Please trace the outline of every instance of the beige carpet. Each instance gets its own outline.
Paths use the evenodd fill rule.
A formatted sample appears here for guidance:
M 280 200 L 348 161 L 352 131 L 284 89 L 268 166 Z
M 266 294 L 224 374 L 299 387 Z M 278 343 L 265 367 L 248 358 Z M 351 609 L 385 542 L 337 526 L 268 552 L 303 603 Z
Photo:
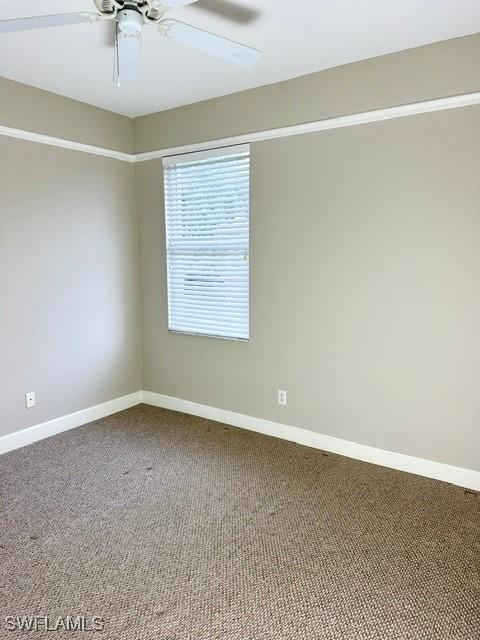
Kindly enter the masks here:
M 106 638 L 113 640 L 411 640 L 475 640 L 480 638 L 480 496 L 458 487 L 363 463 L 193 417 L 146 406 L 140 406 L 0 457 L 0 582 L 1 638 Z M 38 632 L 6 631 L 5 616 L 28 615 L 104 617 L 105 632 Z

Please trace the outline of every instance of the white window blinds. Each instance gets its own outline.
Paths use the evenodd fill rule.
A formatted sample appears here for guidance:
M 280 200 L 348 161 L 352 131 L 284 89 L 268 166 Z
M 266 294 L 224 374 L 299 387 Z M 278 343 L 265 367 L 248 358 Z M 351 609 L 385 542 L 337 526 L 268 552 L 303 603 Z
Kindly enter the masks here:
M 245 340 L 249 339 L 249 177 L 250 155 L 249 144 L 233 147 L 163 158 L 164 172 L 168 282 L 168 326 L 171 331 Z

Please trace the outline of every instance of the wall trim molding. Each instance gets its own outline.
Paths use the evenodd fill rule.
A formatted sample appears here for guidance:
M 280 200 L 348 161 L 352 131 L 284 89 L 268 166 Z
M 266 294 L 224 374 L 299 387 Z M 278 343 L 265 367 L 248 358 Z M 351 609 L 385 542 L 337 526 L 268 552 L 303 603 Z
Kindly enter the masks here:
M 105 417 L 141 403 L 143 395 L 143 391 L 138 391 L 88 408 L 53 419 L 0 437 L 0 454 L 6 453 L 13 450 L 57 434 Z
M 142 162 L 162 158 L 166 156 L 204 150 L 219 147 L 224 147 L 247 143 L 252 143 L 281 138 L 359 125 L 445 110 L 480 104 L 480 92 L 470 93 L 413 103 L 406 104 L 330 118 L 299 124 L 255 132 L 248 133 L 235 136 L 140 153 L 134 155 L 134 162 Z
M 480 471 L 471 470 L 361 444 L 312 431 L 307 429 L 279 423 L 169 396 L 148 391 L 143 391 L 143 403 L 193 415 L 283 439 L 355 459 L 398 470 L 439 480 L 480 492 Z
M 0 125 L 0 135 L 42 144 L 59 147 L 91 154 L 103 156 L 123 161 L 134 162 L 134 155 L 114 150 L 86 144 L 66 139 L 51 136 L 33 132 Z
M 132 163 L 142 162 L 179 154 L 216 148 L 263 141 L 359 125 L 445 110 L 458 108 L 480 104 L 480 92 L 469 93 L 379 109 L 323 119 L 306 123 L 247 133 L 225 138 L 212 139 L 200 142 L 134 154 L 130 154 L 96 146 L 6 126 L 0 125 L 0 135 L 107 157 Z

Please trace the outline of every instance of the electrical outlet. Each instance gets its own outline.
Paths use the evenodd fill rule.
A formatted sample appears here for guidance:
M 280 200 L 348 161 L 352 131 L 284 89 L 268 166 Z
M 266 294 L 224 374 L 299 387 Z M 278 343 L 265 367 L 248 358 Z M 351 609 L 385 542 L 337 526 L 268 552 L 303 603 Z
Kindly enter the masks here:
M 287 392 L 284 390 L 279 390 L 278 393 L 278 404 L 286 406 L 287 404 Z
M 25 395 L 25 400 L 26 408 L 31 408 L 35 406 L 36 404 L 35 392 L 27 392 Z

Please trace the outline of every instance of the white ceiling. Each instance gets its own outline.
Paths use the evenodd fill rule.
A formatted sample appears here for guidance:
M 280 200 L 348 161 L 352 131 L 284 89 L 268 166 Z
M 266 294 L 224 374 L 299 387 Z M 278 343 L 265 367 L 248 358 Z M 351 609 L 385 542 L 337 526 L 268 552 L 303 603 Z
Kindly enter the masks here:
M 172 11 L 169 15 L 265 51 L 263 58 L 255 68 L 245 69 L 222 62 L 161 37 L 154 28 L 144 27 L 142 77 L 136 85 L 124 88 L 114 87 L 112 80 L 112 22 L 85 24 L 0 35 L 0 75 L 28 84 L 130 116 L 136 116 L 275 82 L 350 62 L 480 31 L 480 0 L 235 0 L 235 5 L 258 11 L 258 16 L 248 23 L 231 20 L 206 11 L 211 4 L 231 6 L 230 0 L 199 0 L 198 5 Z M 93 0 L 0 0 L 0 19 L 92 9 Z

